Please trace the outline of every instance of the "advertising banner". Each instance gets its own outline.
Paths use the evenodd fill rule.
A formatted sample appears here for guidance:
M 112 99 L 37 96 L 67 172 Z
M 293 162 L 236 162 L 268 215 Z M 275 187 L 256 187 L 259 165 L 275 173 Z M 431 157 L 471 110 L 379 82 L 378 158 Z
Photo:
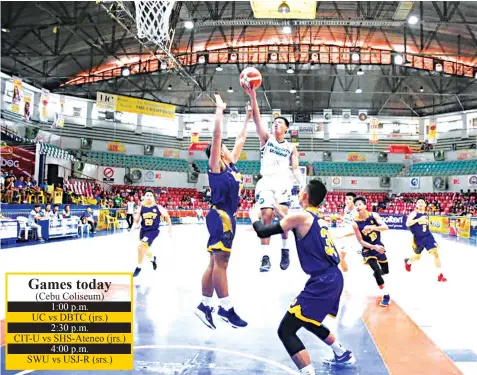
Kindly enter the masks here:
M 25 92 L 24 99 L 24 106 L 23 117 L 25 121 L 29 121 L 30 120 L 33 109 L 32 106 L 32 95 L 34 95 L 30 92 Z
M 473 237 L 477 237 L 477 217 L 472 217 L 474 218 L 470 218 L 470 236 Z
M 40 101 L 40 114 L 39 119 L 40 117 L 40 122 L 48 122 L 48 111 L 49 95 L 49 91 L 45 89 L 42 89 Z
M 361 153 L 357 152 L 352 152 L 347 154 L 347 161 L 352 162 L 362 162 L 366 161 L 366 154 Z
M 415 189 L 419 189 L 420 185 L 420 178 L 418 177 L 414 177 L 410 178 L 410 188 Z
M 379 140 L 379 122 L 377 118 L 374 118 L 370 120 L 370 129 L 369 142 L 373 144 L 377 144 Z
M 332 181 L 332 187 L 341 187 L 341 177 L 335 176 L 336 177 L 332 177 L 331 183 Z
M 23 96 L 22 81 L 20 78 L 16 77 L 12 77 L 13 81 L 13 95 L 12 99 L 11 110 L 12 112 L 20 114 L 21 112 L 21 106 L 20 108 L 21 101 Z
M 470 187 L 477 188 L 477 175 L 472 175 L 468 177 L 468 186 Z
M 431 144 L 436 144 L 437 142 L 437 119 L 434 117 L 432 117 L 429 122 L 428 129 L 428 143 Z
M 430 217 L 429 215 L 429 227 L 432 232 L 434 232 L 444 234 L 448 234 L 449 220 L 447 217 L 439 216 L 435 216 L 431 215 Z
M 458 160 L 462 160 L 477 159 L 477 151 L 471 150 L 463 150 L 458 153 L 457 158 Z
M 463 238 L 470 238 L 470 218 L 464 217 L 450 217 L 449 220 L 448 235 Z
M 164 150 L 163 156 L 166 157 L 175 158 L 179 158 L 179 150 L 167 148 Z
M 108 142 L 106 146 L 107 150 L 111 152 L 122 152 L 120 153 L 126 152 L 126 146 L 120 142 Z
M 126 112 L 173 119 L 175 118 L 175 114 L 176 106 L 159 102 L 129 97 L 98 92 L 97 95 L 96 104 L 98 109 L 114 112 Z
M 407 229 L 406 224 L 407 217 L 406 215 L 394 214 L 380 214 L 380 215 L 383 219 L 384 222 L 388 225 L 389 229 L 405 230 Z

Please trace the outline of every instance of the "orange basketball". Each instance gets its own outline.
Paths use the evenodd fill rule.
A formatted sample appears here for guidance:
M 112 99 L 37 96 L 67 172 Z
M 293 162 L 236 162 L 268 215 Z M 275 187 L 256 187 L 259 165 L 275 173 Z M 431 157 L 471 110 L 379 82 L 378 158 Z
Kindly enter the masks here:
M 244 88 L 249 87 L 255 90 L 259 88 L 262 82 L 262 78 L 261 74 L 258 69 L 257 69 L 253 67 L 248 67 L 241 72 L 240 77 L 240 85 Z

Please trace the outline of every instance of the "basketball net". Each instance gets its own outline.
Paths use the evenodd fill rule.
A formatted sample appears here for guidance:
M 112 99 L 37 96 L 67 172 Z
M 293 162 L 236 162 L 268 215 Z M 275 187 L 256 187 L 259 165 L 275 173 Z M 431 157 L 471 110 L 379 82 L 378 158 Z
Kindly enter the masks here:
M 171 36 L 171 33 L 169 29 L 169 21 L 175 1 L 165 0 L 167 1 L 153 1 L 135 0 L 136 18 L 136 25 L 139 39 L 145 39 L 151 42 L 165 46 Z

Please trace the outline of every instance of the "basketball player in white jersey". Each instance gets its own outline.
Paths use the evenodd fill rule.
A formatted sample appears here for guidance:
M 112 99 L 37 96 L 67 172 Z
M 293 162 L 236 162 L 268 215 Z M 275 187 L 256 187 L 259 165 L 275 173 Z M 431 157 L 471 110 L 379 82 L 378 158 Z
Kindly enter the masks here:
M 345 259 L 347 252 L 357 244 L 354 234 L 353 225 L 354 220 L 358 215 L 358 214 L 354 206 L 354 199 L 356 198 L 356 194 L 351 192 L 347 192 L 345 199 L 345 206 L 343 214 L 343 223 L 337 234 L 334 238 L 339 248 L 339 252 L 341 260 L 340 265 L 343 272 L 348 272 L 348 267 L 347 263 Z
M 261 220 L 266 225 L 271 223 L 275 215 L 273 207 L 277 202 L 281 207 L 287 213 L 294 181 L 295 180 L 302 190 L 302 177 L 299 168 L 298 152 L 296 146 L 285 140 L 285 134 L 288 132 L 289 122 L 285 117 L 278 117 L 274 119 L 273 128 L 273 134 L 270 134 L 262 124 L 255 90 L 246 86 L 245 91 L 249 95 L 253 113 L 253 117 L 260 140 L 261 154 L 261 168 L 260 173 L 262 177 L 258 182 L 255 190 L 256 195 L 257 205 L 261 211 Z M 271 266 L 269 254 L 270 237 L 261 239 L 262 253 L 262 260 L 260 272 L 268 272 Z M 282 233 L 282 250 L 280 266 L 282 270 L 286 270 L 289 266 L 288 232 Z M 290 163 L 292 168 L 292 175 L 290 172 Z

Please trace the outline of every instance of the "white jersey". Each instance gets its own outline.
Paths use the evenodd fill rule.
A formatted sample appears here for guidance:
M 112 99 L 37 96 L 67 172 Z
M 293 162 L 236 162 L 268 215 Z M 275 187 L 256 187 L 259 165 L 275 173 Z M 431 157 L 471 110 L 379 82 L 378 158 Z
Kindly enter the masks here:
M 346 205 L 345 207 L 343 217 L 343 226 L 347 228 L 351 228 L 355 218 L 358 215 L 356 209 L 354 208 L 351 210 L 350 211 Z
M 286 176 L 291 176 L 290 166 L 291 154 L 294 146 L 289 142 L 285 140 L 279 143 L 274 136 L 270 136 L 267 142 L 261 149 L 261 166 L 260 175 L 265 176 L 278 175 L 283 177 Z

